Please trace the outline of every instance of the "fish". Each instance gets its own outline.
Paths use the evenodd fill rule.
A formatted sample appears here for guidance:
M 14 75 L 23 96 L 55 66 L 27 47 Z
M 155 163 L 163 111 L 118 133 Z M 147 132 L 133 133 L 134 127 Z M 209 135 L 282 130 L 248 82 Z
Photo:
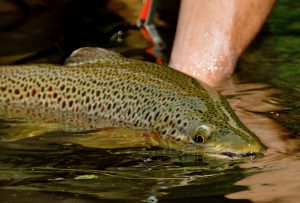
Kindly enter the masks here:
M 152 142 L 163 148 L 178 150 L 189 154 L 204 154 L 230 157 L 234 156 L 239 157 L 250 156 L 263 153 L 266 148 L 256 135 L 249 130 L 239 119 L 224 97 L 211 87 L 181 72 L 166 66 L 124 57 L 120 54 L 106 49 L 95 47 L 83 47 L 73 52 L 66 60 L 64 65 L 46 64 L 32 64 L 0 66 L 0 111 L 23 111 L 39 114 L 42 119 L 47 120 L 47 112 L 53 117 L 60 118 L 60 122 L 65 122 L 69 120 L 88 119 L 89 130 L 105 127 L 126 128 L 135 129 L 152 135 Z M 77 126 L 76 122 L 72 125 Z

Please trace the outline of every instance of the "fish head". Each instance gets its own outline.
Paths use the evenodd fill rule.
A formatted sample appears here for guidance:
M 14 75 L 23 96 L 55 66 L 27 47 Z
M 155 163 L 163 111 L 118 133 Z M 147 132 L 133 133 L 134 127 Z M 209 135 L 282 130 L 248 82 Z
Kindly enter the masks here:
M 200 122 L 198 123 L 190 123 L 187 132 L 185 133 L 186 139 L 186 143 L 190 146 L 186 148 L 188 151 L 196 153 L 206 153 L 204 154 L 220 157 L 241 157 L 261 155 L 265 150 L 265 146 L 261 142 L 256 136 L 255 134 L 245 127 L 242 123 L 238 122 L 237 125 L 232 126 L 232 123 L 217 123 L 219 122 L 213 123 L 214 122 L 206 123 Z
M 172 135 L 166 135 L 164 138 L 169 147 L 188 153 L 197 154 L 204 154 L 219 157 L 253 157 L 262 155 L 265 150 L 265 146 L 261 142 L 256 135 L 249 130 L 239 119 L 223 96 L 219 95 L 216 100 L 204 100 L 207 102 L 198 98 L 190 98 L 185 100 L 185 104 L 189 103 L 190 105 L 185 105 L 185 109 L 180 109 L 182 114 L 181 123 L 185 124 L 184 126 L 180 125 L 176 126 L 176 133 Z
M 223 96 L 219 95 L 218 99 L 206 106 L 206 111 L 200 112 L 196 109 L 191 109 L 187 116 L 188 121 L 186 130 L 184 133 L 192 151 L 203 152 L 206 154 L 217 156 L 234 157 L 238 157 L 253 156 L 261 154 L 265 151 L 265 147 L 254 133 L 249 130 L 239 119 Z

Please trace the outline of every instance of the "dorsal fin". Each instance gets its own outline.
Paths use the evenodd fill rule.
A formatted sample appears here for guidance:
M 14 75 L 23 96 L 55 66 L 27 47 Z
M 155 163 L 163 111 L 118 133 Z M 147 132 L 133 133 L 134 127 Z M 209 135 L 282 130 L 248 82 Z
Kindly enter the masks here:
M 104 62 L 102 63 L 113 61 L 111 60 L 122 57 L 120 54 L 112 51 L 101 48 L 95 47 L 82 47 L 84 48 L 80 48 L 72 52 L 72 53 L 65 61 L 65 65 L 70 66 L 75 66 L 89 63 Z

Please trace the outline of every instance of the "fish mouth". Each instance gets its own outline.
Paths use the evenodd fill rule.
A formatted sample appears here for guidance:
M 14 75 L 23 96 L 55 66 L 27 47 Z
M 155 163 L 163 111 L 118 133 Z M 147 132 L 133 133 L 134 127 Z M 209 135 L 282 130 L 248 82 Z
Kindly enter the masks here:
M 235 156 L 240 157 L 244 157 L 255 156 L 256 154 L 257 153 L 253 153 L 249 152 L 251 153 L 241 154 L 237 154 L 230 152 L 223 152 L 219 154 L 230 157 L 237 157 Z
M 263 145 L 258 144 L 260 145 L 247 145 L 249 146 L 245 148 L 241 147 L 237 147 L 237 146 L 230 148 L 229 147 L 217 146 L 212 147 L 206 146 L 203 151 L 203 154 L 211 157 L 235 159 L 245 158 L 248 159 L 254 159 L 261 158 L 263 157 L 266 150 L 266 147 Z
M 257 158 L 261 158 L 263 155 L 264 154 L 260 152 L 256 152 L 240 153 L 225 152 L 221 152 L 220 155 L 223 156 L 231 158 L 248 158 L 252 159 Z
M 195 146 L 191 147 L 186 147 L 183 149 L 180 150 L 187 154 L 201 154 L 205 156 L 218 158 L 225 159 L 253 159 L 262 158 L 264 155 L 265 149 L 263 149 L 256 151 L 242 151 L 236 150 L 238 151 L 233 150 L 233 151 L 227 149 L 219 150 L 211 150 L 213 149 L 206 146 L 204 146 L 200 149 L 198 145 L 195 149 Z M 178 150 L 179 149 L 175 147 L 172 149 L 174 149 Z
M 221 158 L 228 158 L 233 159 L 248 158 L 253 159 L 262 158 L 264 155 L 264 151 L 266 150 L 261 150 L 263 151 L 255 152 L 237 152 L 225 151 L 215 152 L 211 152 L 205 153 L 209 156 L 211 156 Z

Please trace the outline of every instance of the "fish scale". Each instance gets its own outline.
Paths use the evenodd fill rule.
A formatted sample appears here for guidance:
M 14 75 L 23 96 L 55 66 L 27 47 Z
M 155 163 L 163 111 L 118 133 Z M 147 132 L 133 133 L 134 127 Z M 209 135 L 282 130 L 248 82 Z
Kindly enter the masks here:
M 114 52 L 99 48 L 81 48 L 73 53 L 66 61 L 66 65 L 34 64 L 30 65 L 4 66 L 0 67 L 0 106 L 17 106 L 21 108 L 38 108 L 63 113 L 70 112 L 77 116 L 96 117 L 111 121 L 115 126 L 122 125 L 138 129 L 142 129 L 160 134 L 164 143 L 172 148 L 177 148 L 183 143 L 194 151 L 200 149 L 204 150 L 204 144 L 195 142 L 195 133 L 200 128 L 206 132 L 201 135 L 206 140 L 217 140 L 220 129 L 229 129 L 233 138 L 240 137 L 239 153 L 243 152 L 243 145 L 251 145 L 247 152 L 261 150 L 263 146 L 259 141 L 237 118 L 223 97 L 211 88 L 180 72 L 168 67 L 132 59 L 128 59 Z M 209 141 L 206 145 L 213 149 L 220 151 L 220 144 L 214 146 Z M 216 138 L 211 138 L 214 133 Z M 227 151 L 232 149 L 227 147 Z

